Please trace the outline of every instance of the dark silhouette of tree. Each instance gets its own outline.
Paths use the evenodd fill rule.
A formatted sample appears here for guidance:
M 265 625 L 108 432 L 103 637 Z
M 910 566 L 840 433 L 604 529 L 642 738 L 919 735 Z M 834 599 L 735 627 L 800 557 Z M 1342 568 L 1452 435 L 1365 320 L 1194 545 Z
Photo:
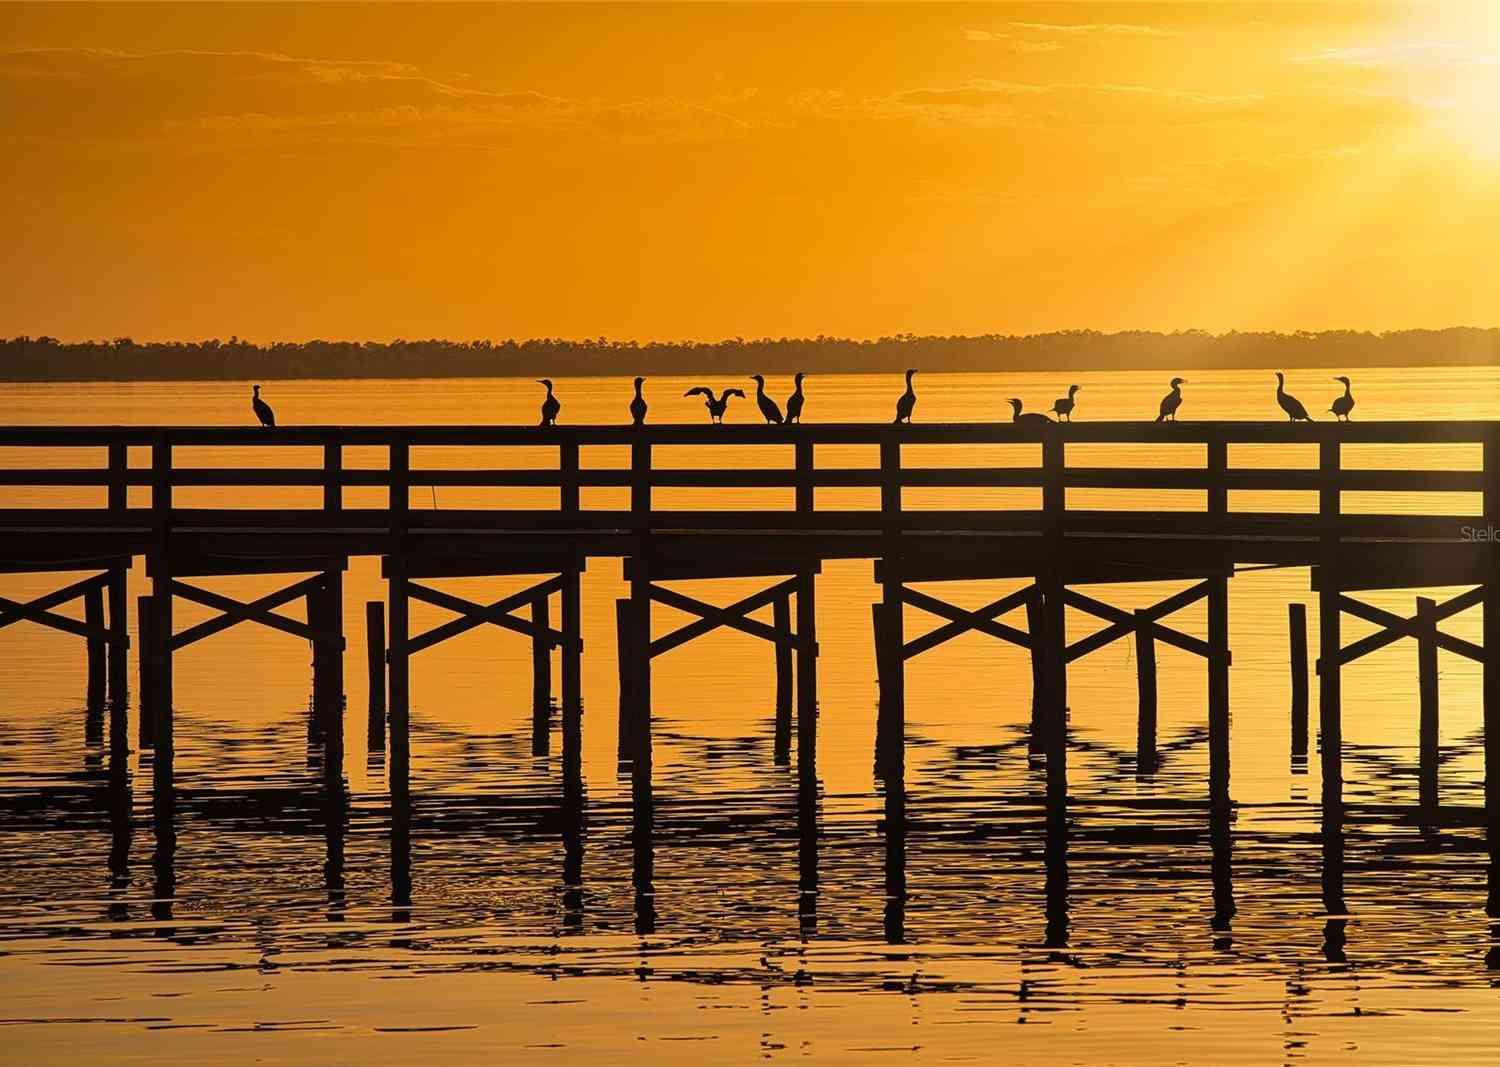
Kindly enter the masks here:
M 930 372 L 959 371 L 1187 370 L 1205 368 L 1337 368 L 1430 365 L 1492 365 L 1500 363 L 1500 329 L 1454 328 L 1378 333 L 1351 331 L 1210 334 L 1203 331 L 1105 333 L 1077 329 L 1037 335 L 925 336 L 902 334 L 863 340 L 830 337 L 734 339 L 711 342 L 649 342 L 551 338 L 497 341 L 397 340 L 386 342 L 330 341 L 252 343 L 239 338 L 139 343 L 125 336 L 104 341 L 65 342 L 49 336 L 0 339 L 0 380 L 21 381 L 413 377 L 749 374 L 868 372 L 898 373 L 913 365 Z

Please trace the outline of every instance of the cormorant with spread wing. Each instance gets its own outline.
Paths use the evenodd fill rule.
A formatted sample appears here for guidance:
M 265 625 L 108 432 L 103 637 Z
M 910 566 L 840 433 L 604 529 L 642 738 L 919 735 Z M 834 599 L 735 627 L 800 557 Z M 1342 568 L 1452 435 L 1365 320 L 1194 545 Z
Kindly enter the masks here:
M 705 406 L 709 412 L 712 424 L 722 424 L 724 414 L 730 397 L 735 396 L 742 398 L 747 397 L 743 390 L 736 388 L 725 389 L 720 397 L 716 398 L 711 388 L 705 387 L 695 387 L 685 392 L 684 397 L 700 395 L 704 398 Z

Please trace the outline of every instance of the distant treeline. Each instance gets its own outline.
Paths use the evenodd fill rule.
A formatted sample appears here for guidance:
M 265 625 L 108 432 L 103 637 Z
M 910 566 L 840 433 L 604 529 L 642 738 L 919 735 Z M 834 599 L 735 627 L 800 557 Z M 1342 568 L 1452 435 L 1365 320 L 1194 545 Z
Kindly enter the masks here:
M 312 378 L 571 376 L 716 373 L 897 372 L 912 366 L 927 371 L 1000 371 L 1401 366 L 1428 365 L 1491 365 L 1500 363 L 1500 329 L 1454 328 L 1384 333 L 1341 331 L 1283 333 L 1123 332 L 1068 331 L 1026 336 L 894 336 L 865 341 L 829 337 L 679 342 L 588 340 L 339 342 L 320 340 L 258 344 L 238 339 L 137 343 L 129 338 L 67 343 L 47 337 L 0 340 L 0 381 L 181 380 Z

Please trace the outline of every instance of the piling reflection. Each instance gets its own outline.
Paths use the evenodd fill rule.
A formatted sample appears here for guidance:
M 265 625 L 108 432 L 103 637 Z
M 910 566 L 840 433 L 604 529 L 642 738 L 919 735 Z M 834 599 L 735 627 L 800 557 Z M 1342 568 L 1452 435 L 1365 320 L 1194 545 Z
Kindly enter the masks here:
M 884 797 L 883 829 L 885 846 L 884 909 L 884 929 L 886 943 L 894 945 L 905 944 L 905 929 L 906 907 L 908 897 L 906 864 L 907 856 L 907 800 L 904 779 L 897 777 L 885 780 L 882 784 Z
M 810 937 L 816 933 L 819 883 L 818 849 L 819 843 L 818 816 L 818 782 L 815 774 L 807 769 L 798 774 L 797 807 L 799 880 L 799 896 L 798 909 L 800 930 L 803 937 Z
M 583 932 L 585 903 L 583 878 L 584 856 L 585 804 L 581 753 L 582 735 L 581 730 L 582 708 L 576 706 L 563 709 L 562 837 L 563 850 L 562 907 L 563 927 L 571 933 Z

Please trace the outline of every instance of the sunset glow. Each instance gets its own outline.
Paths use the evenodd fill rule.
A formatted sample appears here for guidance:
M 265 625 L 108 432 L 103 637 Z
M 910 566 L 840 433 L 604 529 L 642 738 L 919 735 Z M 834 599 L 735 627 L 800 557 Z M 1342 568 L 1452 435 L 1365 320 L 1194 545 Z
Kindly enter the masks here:
M 1494 324 L 1500 284 L 1491 266 L 1500 209 L 1500 16 L 1490 4 L 1058 4 L 589 7 L 585 32 L 575 12 L 553 6 L 203 6 L 146 19 L 133 7 L 12 6 L 0 34 L 0 133 L 7 141 L 6 285 L 0 288 L 0 334 L 161 337 L 532 337 L 700 338 L 833 334 L 1029 332 L 1058 329 L 1386 329 Z

